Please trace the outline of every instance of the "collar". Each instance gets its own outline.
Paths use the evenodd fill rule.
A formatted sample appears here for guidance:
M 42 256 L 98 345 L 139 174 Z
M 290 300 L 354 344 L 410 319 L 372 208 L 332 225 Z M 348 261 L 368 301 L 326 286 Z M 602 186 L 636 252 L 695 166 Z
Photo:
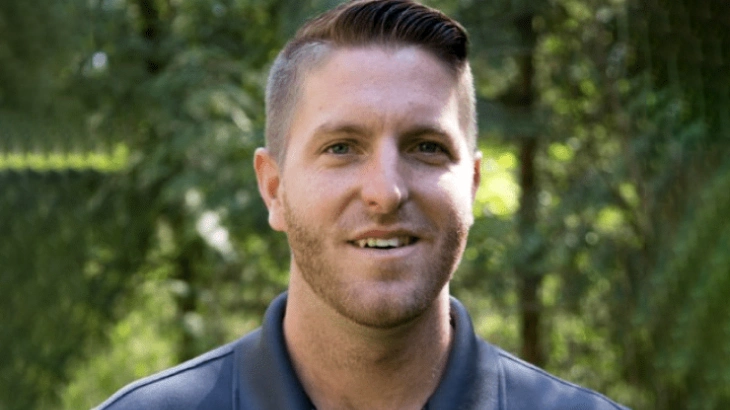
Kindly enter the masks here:
M 277 409 L 310 410 L 314 408 L 297 377 L 287 351 L 282 326 L 288 293 L 282 293 L 272 302 L 266 312 L 262 328 L 248 336 L 244 343 L 236 347 L 236 385 L 234 401 L 238 403 L 238 409 Z M 449 409 L 496 409 L 498 391 L 497 356 L 496 350 L 476 337 L 474 333 L 471 320 L 465 308 L 459 301 L 452 297 L 450 301 L 452 319 L 455 333 L 452 347 L 442 379 L 426 406 L 428 410 Z

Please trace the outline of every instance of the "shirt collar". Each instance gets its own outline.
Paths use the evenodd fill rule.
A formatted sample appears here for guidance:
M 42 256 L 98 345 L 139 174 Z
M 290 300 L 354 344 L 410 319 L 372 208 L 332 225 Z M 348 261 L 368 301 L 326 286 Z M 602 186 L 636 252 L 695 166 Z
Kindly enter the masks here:
M 262 327 L 250 341 L 249 348 L 239 348 L 237 352 L 238 384 L 237 392 L 239 408 L 310 410 L 314 408 L 297 377 L 289 356 L 283 334 L 283 322 L 287 297 L 287 293 L 282 293 L 272 302 L 266 312 Z M 477 338 L 474 333 L 470 317 L 462 304 L 452 296 L 450 302 L 452 319 L 455 333 L 452 347 L 442 380 L 426 405 L 426 409 L 484 409 L 493 407 L 484 407 L 486 398 L 497 398 L 497 356 L 493 348 Z

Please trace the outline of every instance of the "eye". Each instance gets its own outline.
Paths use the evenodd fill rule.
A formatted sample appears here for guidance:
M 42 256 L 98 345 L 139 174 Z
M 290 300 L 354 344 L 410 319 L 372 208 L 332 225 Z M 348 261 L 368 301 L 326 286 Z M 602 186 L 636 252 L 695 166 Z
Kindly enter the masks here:
M 455 161 L 455 158 L 450 146 L 441 141 L 433 139 L 421 139 L 414 142 L 409 151 L 409 152 L 413 159 L 425 164 L 436 165 L 443 165 Z
M 442 153 L 446 153 L 446 151 L 442 145 L 438 143 L 431 141 L 426 141 L 418 143 L 416 147 L 418 152 L 431 154 Z
M 331 154 L 339 155 L 342 155 L 350 153 L 351 149 L 350 145 L 347 143 L 337 143 L 332 145 L 331 145 L 324 151 Z

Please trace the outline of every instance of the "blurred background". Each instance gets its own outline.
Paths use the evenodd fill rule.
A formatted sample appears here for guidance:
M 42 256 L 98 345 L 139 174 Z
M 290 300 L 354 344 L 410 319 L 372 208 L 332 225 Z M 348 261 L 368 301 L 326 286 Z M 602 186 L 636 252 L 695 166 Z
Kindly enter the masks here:
M 73 0 L 46 2 L 1 0 L 0 13 L 0 409 L 79 409 L 94 406 L 126 383 L 234 339 L 257 326 L 267 305 L 287 284 L 288 250 L 284 236 L 270 230 L 256 189 L 251 160 L 254 148 L 263 144 L 263 93 L 268 67 L 283 44 L 306 18 L 339 2 L 331 0 Z M 485 157 L 469 247 L 451 289 L 468 305 L 479 333 L 492 342 L 567 379 L 594 388 L 636 409 L 730 409 L 730 222 L 730 12 L 724 0 L 427 0 L 462 22 L 470 32 L 472 59 L 479 97 L 480 145 Z

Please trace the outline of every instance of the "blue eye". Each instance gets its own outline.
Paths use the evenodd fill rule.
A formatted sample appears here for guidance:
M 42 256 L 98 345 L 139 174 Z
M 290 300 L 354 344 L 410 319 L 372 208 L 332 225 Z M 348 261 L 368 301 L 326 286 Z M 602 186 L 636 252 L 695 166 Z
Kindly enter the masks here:
M 327 148 L 326 152 L 338 155 L 348 154 L 350 150 L 350 146 L 348 144 L 344 143 L 337 143 Z

